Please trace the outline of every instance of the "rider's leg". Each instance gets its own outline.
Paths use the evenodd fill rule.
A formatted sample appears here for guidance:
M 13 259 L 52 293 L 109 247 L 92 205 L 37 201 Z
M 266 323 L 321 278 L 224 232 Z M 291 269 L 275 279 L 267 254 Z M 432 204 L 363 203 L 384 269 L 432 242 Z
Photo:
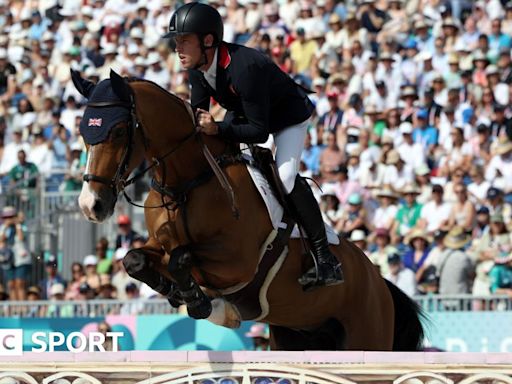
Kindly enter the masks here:
M 298 175 L 298 172 L 309 120 L 287 128 L 274 135 L 276 150 L 275 156 L 279 174 L 287 193 L 287 197 L 296 220 L 304 229 L 308 237 L 312 252 L 318 266 L 318 276 L 314 267 L 299 279 L 300 283 L 307 287 L 332 285 L 341 283 L 343 279 L 340 263 L 334 255 L 330 252 L 324 224 L 318 204 L 311 189 L 306 181 Z

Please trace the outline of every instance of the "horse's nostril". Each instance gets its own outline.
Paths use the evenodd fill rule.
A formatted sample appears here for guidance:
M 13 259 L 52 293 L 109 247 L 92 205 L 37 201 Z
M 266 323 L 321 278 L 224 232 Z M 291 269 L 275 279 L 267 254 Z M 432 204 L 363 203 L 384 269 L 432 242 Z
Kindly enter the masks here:
M 95 213 L 97 215 L 103 211 L 103 205 L 100 201 L 96 201 L 93 207 L 93 210 Z

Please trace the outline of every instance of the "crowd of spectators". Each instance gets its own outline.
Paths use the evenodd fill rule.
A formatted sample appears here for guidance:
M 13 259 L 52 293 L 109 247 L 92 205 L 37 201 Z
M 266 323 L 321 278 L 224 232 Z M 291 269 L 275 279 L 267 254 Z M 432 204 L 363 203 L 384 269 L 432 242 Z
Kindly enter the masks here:
M 313 90 L 311 98 L 316 107 L 303 152 L 301 173 L 314 179 L 322 187 L 317 196 L 325 218 L 339 234 L 353 240 L 380 269 L 381 273 L 410 293 L 471 293 L 482 296 L 498 293 L 512 296 L 511 211 L 512 179 L 512 62 L 512 2 L 493 0 L 465 1 L 419 0 L 300 0 L 216 0 L 208 2 L 217 8 L 225 23 L 224 40 L 252 46 L 270 57 L 282 69 L 302 85 Z M 0 174 L 5 182 L 26 188 L 34 187 L 33 174 L 62 173 L 61 190 L 79 189 L 85 154 L 78 127 L 85 101 L 70 82 L 70 67 L 94 81 L 104 80 L 112 69 L 125 76 L 135 76 L 151 80 L 186 100 L 190 97 L 186 71 L 181 70 L 171 42 L 162 38 L 172 13 L 181 4 L 172 0 L 63 0 L 59 6 L 50 0 L 25 2 L 0 0 Z M 76 265 L 76 278 L 63 290 L 57 281 L 56 295 L 88 299 L 87 286 L 99 297 L 112 294 L 104 272 L 110 268 L 116 273 L 124 244 L 116 244 L 111 264 L 100 251 Z M 16 231 L 9 231 L 0 241 L 13 245 Z M 41 298 L 51 297 L 52 286 L 45 284 L 39 294 Z M 220 120 L 223 112 L 217 104 L 211 109 Z M 132 294 L 119 285 L 117 297 Z

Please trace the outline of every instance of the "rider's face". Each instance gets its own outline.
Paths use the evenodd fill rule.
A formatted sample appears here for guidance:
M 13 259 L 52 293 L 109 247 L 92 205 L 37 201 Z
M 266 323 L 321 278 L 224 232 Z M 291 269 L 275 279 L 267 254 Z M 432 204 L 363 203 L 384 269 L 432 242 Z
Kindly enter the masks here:
M 179 56 L 181 66 L 185 69 L 190 69 L 195 67 L 201 58 L 201 52 L 198 35 L 193 34 L 186 34 L 182 35 L 175 36 L 176 47 L 176 51 Z

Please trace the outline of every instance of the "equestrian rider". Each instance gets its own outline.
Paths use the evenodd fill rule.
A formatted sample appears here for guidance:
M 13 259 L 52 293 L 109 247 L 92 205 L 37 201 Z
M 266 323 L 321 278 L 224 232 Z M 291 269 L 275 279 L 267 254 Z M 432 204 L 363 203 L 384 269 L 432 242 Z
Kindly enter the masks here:
M 314 108 L 305 90 L 300 87 L 265 55 L 252 48 L 223 42 L 223 23 L 220 15 L 215 8 L 205 4 L 193 2 L 178 8 L 171 18 L 168 32 L 165 37 L 173 37 L 182 67 L 188 70 L 191 87 L 191 103 L 196 112 L 199 130 L 208 135 L 216 135 L 225 140 L 238 143 L 264 143 L 272 133 L 276 149 L 275 158 L 280 177 L 288 194 L 287 198 L 295 220 L 303 227 L 309 239 L 313 254 L 318 266 L 318 279 L 315 268 L 310 269 L 298 281 L 306 287 L 329 286 L 344 282 L 340 263 L 330 251 L 323 221 L 317 202 L 307 182 L 298 175 L 299 163 L 311 114 Z M 223 121 L 215 121 L 209 112 L 210 96 L 228 111 Z

